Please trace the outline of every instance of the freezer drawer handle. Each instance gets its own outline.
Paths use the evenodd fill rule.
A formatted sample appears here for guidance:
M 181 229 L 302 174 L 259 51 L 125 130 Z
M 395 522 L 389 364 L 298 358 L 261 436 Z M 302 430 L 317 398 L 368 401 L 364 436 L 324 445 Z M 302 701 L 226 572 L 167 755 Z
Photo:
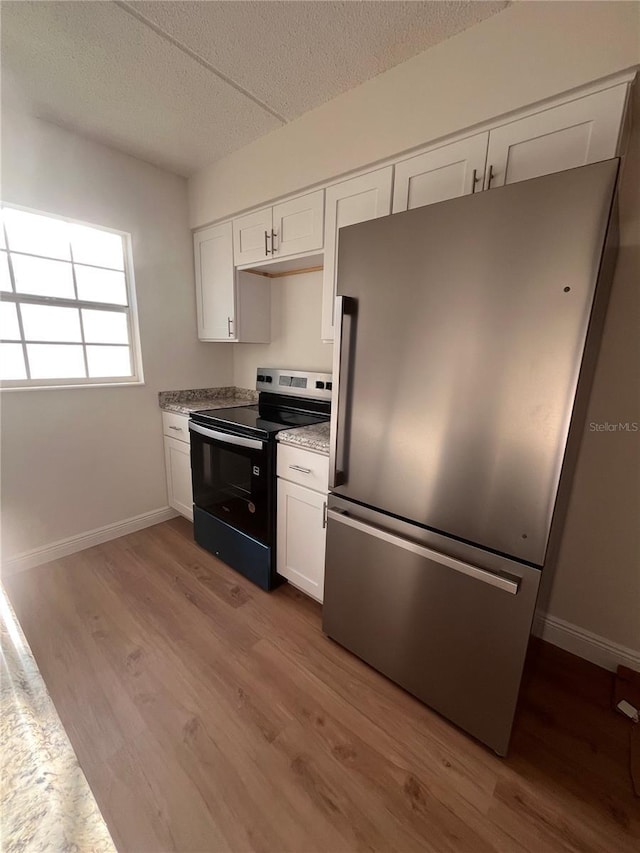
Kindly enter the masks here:
M 341 523 L 393 545 L 404 549 L 473 578 L 496 587 L 514 596 L 519 591 L 519 578 L 510 578 L 473 566 L 420 545 L 358 520 L 342 512 L 330 508 L 327 512 L 328 519 Z
M 263 448 L 263 442 L 253 439 L 232 435 L 203 427 L 201 425 L 189 422 L 189 430 L 191 431 L 227 444 L 235 445 L 260 450 Z

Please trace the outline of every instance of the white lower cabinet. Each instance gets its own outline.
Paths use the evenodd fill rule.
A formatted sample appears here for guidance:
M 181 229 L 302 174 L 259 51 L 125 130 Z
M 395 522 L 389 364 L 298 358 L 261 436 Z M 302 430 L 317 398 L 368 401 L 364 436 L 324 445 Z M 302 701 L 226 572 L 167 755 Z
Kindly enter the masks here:
M 299 589 L 319 601 L 323 601 L 326 527 L 326 509 L 327 495 L 279 478 L 277 492 L 277 571 Z
M 193 514 L 192 480 L 190 452 L 190 444 L 188 428 L 188 416 L 163 411 L 163 423 L 165 462 L 168 498 L 169 505 L 192 522 Z
M 323 601 L 326 528 L 326 512 L 328 492 L 328 458 L 322 454 L 296 447 L 280 444 L 278 448 L 277 469 L 277 572 L 302 591 L 319 601 Z

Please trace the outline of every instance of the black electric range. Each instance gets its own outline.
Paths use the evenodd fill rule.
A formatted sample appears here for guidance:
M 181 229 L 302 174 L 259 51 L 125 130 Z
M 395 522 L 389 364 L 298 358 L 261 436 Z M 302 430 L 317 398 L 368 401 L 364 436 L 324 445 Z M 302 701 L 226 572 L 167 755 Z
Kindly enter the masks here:
M 257 375 L 258 404 L 194 412 L 189 419 L 194 510 L 194 537 L 199 544 L 267 591 L 283 580 L 277 575 L 275 564 L 276 506 L 276 436 L 279 431 L 313 424 L 328 420 L 330 415 L 332 385 L 331 374 L 260 368 Z

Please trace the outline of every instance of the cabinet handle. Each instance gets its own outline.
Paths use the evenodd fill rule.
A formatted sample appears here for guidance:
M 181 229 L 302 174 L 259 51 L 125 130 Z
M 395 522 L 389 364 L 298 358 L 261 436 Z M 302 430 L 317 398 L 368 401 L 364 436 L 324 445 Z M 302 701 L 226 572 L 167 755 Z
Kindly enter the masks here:
M 493 173 L 493 168 L 491 164 L 489 167 L 488 179 L 487 182 L 485 189 L 487 190 L 491 188 L 491 186 L 492 180 L 494 176 Z
M 472 184 L 472 194 L 475 193 L 476 189 L 476 184 L 480 182 L 481 178 L 477 176 L 477 169 L 473 169 Z
M 171 425 L 168 427 L 172 430 L 179 431 L 183 431 L 183 428 L 177 426 Z
M 325 529 L 327 525 L 327 516 L 328 506 L 326 500 L 323 504 L 323 513 L 322 524 L 322 528 Z
M 309 469 L 301 466 L 295 465 L 289 465 L 288 467 L 293 470 L 306 474 L 311 474 L 313 469 Z
M 270 239 L 268 231 L 265 230 L 264 235 L 265 233 L 265 255 L 267 255 L 271 253 L 271 251 L 268 247 L 268 240 Z
M 232 318 L 228 317 L 228 337 L 233 337 L 232 328 L 231 329 L 233 321 L 234 322 Z
M 277 232 L 273 230 L 271 232 L 271 250 L 274 255 L 277 250 L 276 243 L 275 241 L 277 236 Z

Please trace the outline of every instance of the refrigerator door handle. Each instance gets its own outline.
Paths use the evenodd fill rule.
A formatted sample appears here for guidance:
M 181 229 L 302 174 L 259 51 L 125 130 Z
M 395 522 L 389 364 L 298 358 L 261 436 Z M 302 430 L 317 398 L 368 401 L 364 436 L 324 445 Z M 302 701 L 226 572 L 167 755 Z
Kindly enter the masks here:
M 345 382 L 348 372 L 348 364 L 343 365 L 345 369 L 344 378 L 342 374 L 342 358 L 344 323 L 345 315 L 352 313 L 356 301 L 349 297 L 337 296 L 335 300 L 335 322 L 333 364 L 333 391 L 330 426 L 329 470 L 329 490 L 341 485 L 346 481 L 346 475 L 344 463 L 344 431 L 341 414 L 343 403 L 342 399 L 346 392 Z
M 496 587 L 515 596 L 519 591 L 520 578 L 498 574 L 469 564 L 448 556 L 356 519 L 344 512 L 328 509 L 327 514 L 328 519 L 348 526 L 358 531 L 375 537 L 390 544 L 404 549 L 475 579 Z

